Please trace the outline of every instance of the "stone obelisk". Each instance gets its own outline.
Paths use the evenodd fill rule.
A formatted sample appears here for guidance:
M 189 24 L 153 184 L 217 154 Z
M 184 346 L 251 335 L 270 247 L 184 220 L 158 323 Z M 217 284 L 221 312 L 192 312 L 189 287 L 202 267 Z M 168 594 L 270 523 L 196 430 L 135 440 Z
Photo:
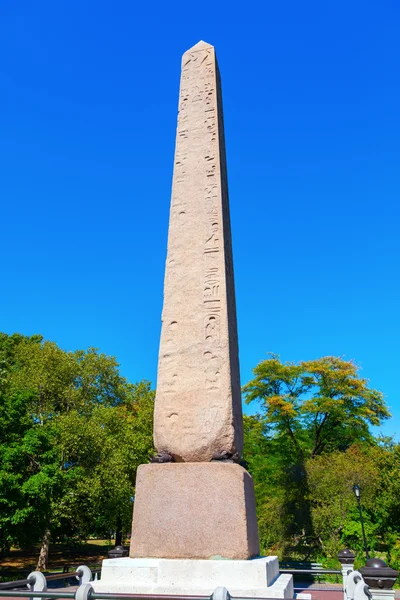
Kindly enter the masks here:
M 214 48 L 204 42 L 200 42 L 183 55 L 167 257 L 155 412 L 154 439 L 158 453 L 154 463 L 140 466 L 137 472 L 130 557 L 103 560 L 101 581 L 93 583 L 96 592 L 194 596 L 209 597 L 218 586 L 217 596 L 221 597 L 221 586 L 227 588 L 231 595 L 242 598 L 293 598 L 292 575 L 280 574 L 277 557 L 258 557 L 259 548 L 253 480 L 238 462 L 242 448 L 243 438 L 234 286 L 220 79 Z
M 213 46 L 200 42 L 183 55 L 166 269 L 155 411 L 154 438 L 161 464 L 141 465 L 137 475 L 130 557 L 146 557 L 204 559 L 217 558 L 246 559 L 259 553 L 253 482 L 249 474 L 237 462 L 243 446 L 243 436 L 236 315 L 220 77 Z
M 224 134 L 220 81 L 214 48 L 204 42 L 200 42 L 183 55 L 177 132 L 164 291 L 164 301 L 155 410 L 154 437 L 155 445 L 159 452 L 168 452 L 178 461 L 190 462 L 209 461 L 214 455 L 242 453 L 243 435 L 235 299 Z

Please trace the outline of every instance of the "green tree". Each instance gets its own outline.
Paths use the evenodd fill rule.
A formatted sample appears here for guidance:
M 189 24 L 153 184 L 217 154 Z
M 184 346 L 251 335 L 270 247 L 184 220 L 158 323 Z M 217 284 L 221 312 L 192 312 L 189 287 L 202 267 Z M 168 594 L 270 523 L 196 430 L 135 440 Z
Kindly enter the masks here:
M 23 459 L 21 451 L 22 441 L 32 427 L 33 420 L 28 408 L 32 399 L 32 393 L 28 391 L 16 390 L 10 390 L 9 382 L 11 373 L 16 368 L 16 353 L 19 345 L 29 343 L 33 345 L 41 344 L 41 336 L 26 337 L 19 334 L 9 336 L 0 332 L 0 549 L 7 549 L 19 540 L 27 540 L 27 531 L 18 520 L 18 513 L 23 506 L 21 486 L 30 469 L 30 463 L 27 457 Z
M 154 394 L 148 382 L 143 382 L 129 387 L 129 393 L 124 403 L 109 407 L 97 406 L 89 416 L 82 419 L 77 411 L 72 411 L 60 418 L 60 446 L 67 469 L 77 471 L 81 474 L 72 498 L 68 496 L 67 501 L 75 528 L 84 538 L 90 532 L 108 536 L 111 530 L 121 530 L 130 531 L 132 516 L 132 502 L 134 495 L 134 485 L 137 467 L 141 464 L 148 462 L 150 456 L 154 451 L 152 439 L 152 426 L 154 403 Z M 81 507 L 86 507 L 84 512 Z M 87 519 L 88 514 L 92 517 Z
M 291 445 L 282 440 L 276 440 L 272 426 L 266 422 L 265 416 L 257 415 L 244 415 L 244 455 L 254 482 L 256 499 L 260 542 L 262 553 L 276 553 L 282 556 L 287 540 L 287 533 L 291 527 L 291 522 L 295 517 L 285 510 L 289 492 L 287 484 L 287 469 L 290 469 L 293 456 Z
M 362 533 L 358 509 L 352 486 L 356 483 L 360 488 L 366 534 L 369 547 L 372 553 L 385 553 L 388 561 L 393 565 L 398 565 L 400 495 L 400 450 L 399 445 L 388 439 L 377 438 L 374 444 L 355 444 L 343 452 L 336 451 L 307 460 L 306 465 L 314 530 L 319 540 L 321 548 L 326 556 L 336 557 L 337 551 L 345 546 L 357 550 L 360 562 L 365 561 Z
M 304 361 L 297 363 L 282 363 L 278 355 L 274 355 L 262 362 L 254 369 L 255 378 L 243 387 L 247 404 L 258 399 L 261 403 L 261 409 L 267 423 L 273 427 L 277 436 L 287 436 L 291 441 L 295 453 L 305 458 L 336 450 L 344 450 L 357 440 L 364 441 L 372 439 L 369 425 L 379 425 L 390 416 L 381 392 L 370 388 L 366 379 L 360 377 L 358 367 L 351 361 L 346 361 L 337 357 L 325 357 L 311 361 Z
M 362 490 L 362 500 L 365 525 L 368 542 L 372 549 L 376 546 L 378 529 L 379 525 L 373 514 L 374 510 L 380 510 L 376 505 L 376 496 L 379 491 L 381 474 L 373 452 L 368 447 L 357 445 L 353 445 L 344 452 L 336 451 L 307 460 L 306 466 L 308 481 L 309 493 L 314 531 L 319 541 L 320 546 L 325 556 L 336 557 L 338 551 L 344 547 L 350 547 L 363 553 L 363 543 L 361 527 L 357 505 L 353 490 L 353 486 L 356 482 Z
M 244 415 L 244 454 L 250 472 L 254 479 L 261 553 L 266 554 L 276 554 L 282 558 L 295 552 L 305 559 L 313 549 L 309 540 L 304 538 L 310 537 L 311 520 L 308 504 L 305 500 L 307 489 L 303 463 L 293 450 L 293 446 L 289 437 L 284 435 L 278 436 L 271 425 L 267 423 L 266 418 L 261 415 Z
M 396 569 L 400 569 L 400 444 L 395 442 L 392 438 L 385 438 L 379 437 L 375 446 L 369 448 L 369 453 L 376 466 L 379 476 L 379 486 L 370 508 L 367 508 L 368 514 L 375 527 L 377 541 L 376 544 L 377 548 L 386 553 L 387 562 Z
M 278 356 L 272 355 L 266 360 L 261 362 L 254 370 L 255 377 L 243 389 L 247 403 L 255 401 L 260 402 L 260 415 L 247 419 L 245 430 L 245 456 L 255 481 L 260 537 L 264 551 L 273 551 L 282 556 L 290 554 L 305 558 L 321 551 L 321 544 L 325 539 L 314 526 L 315 513 L 309 479 L 310 471 L 309 463 L 318 458 L 328 456 L 336 452 L 343 453 L 357 441 L 363 444 L 376 444 L 368 426 L 377 425 L 390 416 L 382 394 L 370 388 L 367 381 L 360 377 L 357 366 L 353 362 L 334 357 L 325 357 L 312 361 L 303 361 L 299 363 L 282 363 Z
M 130 513 L 136 469 L 141 462 L 146 462 L 152 449 L 152 410 L 154 395 L 146 381 L 132 386 L 119 374 L 117 361 L 92 348 L 86 351 L 65 352 L 52 342 L 43 341 L 41 337 L 0 336 L 0 431 L 3 435 L 0 439 L 0 541 L 2 548 L 42 540 L 38 568 L 46 569 L 50 539 L 83 538 L 97 527 L 103 530 L 115 529 L 119 523 L 126 524 Z

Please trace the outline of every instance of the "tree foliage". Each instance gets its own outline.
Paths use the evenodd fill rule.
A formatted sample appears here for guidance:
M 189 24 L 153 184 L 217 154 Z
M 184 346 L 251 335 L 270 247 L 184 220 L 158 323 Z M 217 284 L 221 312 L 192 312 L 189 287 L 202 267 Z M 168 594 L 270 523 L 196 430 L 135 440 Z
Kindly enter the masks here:
M 263 414 L 267 423 L 272 425 L 277 435 L 289 436 L 295 452 L 304 457 L 314 456 L 337 449 L 344 450 L 356 440 L 366 441 L 371 439 L 369 425 L 379 425 L 390 416 L 381 392 L 369 388 L 367 380 L 360 377 L 356 366 L 353 362 L 330 356 L 311 361 L 303 361 L 299 363 L 282 363 L 278 355 L 274 355 L 257 365 L 254 371 L 255 378 L 243 387 L 247 403 L 257 400 L 261 401 Z
M 39 540 L 43 541 L 39 568 L 46 568 L 49 539 L 82 539 L 93 533 L 107 534 L 121 524 L 128 529 L 132 511 L 136 466 L 147 461 L 152 449 L 152 420 L 154 393 L 146 381 L 132 386 L 120 375 L 116 360 L 91 348 L 86 351 L 67 352 L 39 336 L 27 337 L 16 334 L 12 336 L 0 335 L 0 547 L 7 548 Z
M 260 539 L 263 552 L 304 559 L 336 556 L 338 550 L 346 546 L 352 547 L 362 553 L 362 535 L 357 507 L 352 487 L 356 482 L 361 487 L 368 540 L 372 550 L 386 553 L 395 562 L 400 558 L 399 527 L 400 469 L 400 446 L 391 441 L 375 438 L 371 432 L 370 425 L 378 425 L 390 416 L 382 393 L 369 387 L 367 380 L 361 377 L 355 363 L 335 357 L 324 357 L 316 360 L 297 363 L 284 363 L 274 354 L 254 368 L 254 378 L 243 388 L 247 402 L 258 402 L 259 414 L 245 417 L 245 456 L 255 483 Z

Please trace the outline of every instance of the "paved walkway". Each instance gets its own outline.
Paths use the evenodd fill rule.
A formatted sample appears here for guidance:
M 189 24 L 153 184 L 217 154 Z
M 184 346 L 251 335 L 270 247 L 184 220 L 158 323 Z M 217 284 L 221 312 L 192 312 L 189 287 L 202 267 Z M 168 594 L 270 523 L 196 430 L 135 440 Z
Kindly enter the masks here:
M 308 582 L 306 583 L 298 582 L 294 582 L 294 588 L 295 594 L 305 593 L 311 594 L 311 600 L 343 600 L 343 593 L 341 584 L 312 583 Z

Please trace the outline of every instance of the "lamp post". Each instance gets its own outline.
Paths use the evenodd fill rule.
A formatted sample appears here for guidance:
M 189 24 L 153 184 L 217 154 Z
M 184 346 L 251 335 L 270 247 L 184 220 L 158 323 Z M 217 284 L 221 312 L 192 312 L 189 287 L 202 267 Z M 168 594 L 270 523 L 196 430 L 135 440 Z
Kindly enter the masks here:
M 356 497 L 360 516 L 360 520 L 362 528 L 362 532 L 363 536 L 364 546 L 366 557 L 368 560 L 370 557 L 369 555 L 367 541 L 365 533 L 364 524 L 361 505 L 360 497 L 361 493 L 359 486 L 356 484 L 353 486 L 353 490 Z

